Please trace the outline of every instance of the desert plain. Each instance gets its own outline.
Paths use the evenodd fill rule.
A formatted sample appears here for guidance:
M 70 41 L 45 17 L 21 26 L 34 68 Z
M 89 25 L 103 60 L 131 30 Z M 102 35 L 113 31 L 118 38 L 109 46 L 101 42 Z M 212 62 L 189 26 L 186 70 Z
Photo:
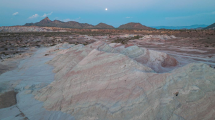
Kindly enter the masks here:
M 80 29 L 49 27 L 23 26 L 16 26 L 14 27 L 0 27 L 0 119 L 5 120 L 19 120 L 23 119 L 28 120 L 96 120 L 196 120 L 211 120 L 215 118 L 215 31 L 202 29 L 200 30 L 168 30 L 164 29 L 140 30 L 110 29 Z

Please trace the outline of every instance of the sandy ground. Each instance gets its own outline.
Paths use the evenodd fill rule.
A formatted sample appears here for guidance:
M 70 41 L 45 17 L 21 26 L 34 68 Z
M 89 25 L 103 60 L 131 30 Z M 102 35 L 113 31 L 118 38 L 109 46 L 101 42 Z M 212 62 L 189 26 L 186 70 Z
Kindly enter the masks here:
M 0 119 L 3 120 L 12 120 L 29 119 L 33 120 L 44 119 L 56 120 L 63 119 L 67 119 L 71 120 L 74 118 L 73 117 L 64 113 L 57 111 L 48 111 L 43 108 L 43 103 L 36 100 L 35 100 L 33 95 L 37 90 L 42 88 L 51 83 L 54 79 L 53 67 L 45 63 L 50 60 L 55 56 L 51 55 L 43 57 L 49 50 L 53 50 L 53 47 L 49 48 L 41 48 L 29 56 L 25 56 L 24 58 L 15 60 L 10 60 L 10 61 L 19 63 L 17 67 L 13 68 L 13 70 L 11 70 L 0 75 L 0 82 L 1 94 L 5 91 L 12 90 L 14 90 L 19 93 L 16 96 L 17 100 L 17 104 L 6 108 L 0 109 Z M 9 61 L 7 61 L 2 62 L 5 63 Z M 8 66 L 10 66 L 9 63 Z

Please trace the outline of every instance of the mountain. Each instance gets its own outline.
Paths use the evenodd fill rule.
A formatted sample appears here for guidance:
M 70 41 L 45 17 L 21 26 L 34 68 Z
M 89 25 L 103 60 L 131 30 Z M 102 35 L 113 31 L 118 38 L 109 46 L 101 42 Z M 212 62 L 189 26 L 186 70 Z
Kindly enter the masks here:
M 124 24 L 118 27 L 118 29 L 136 29 L 147 30 L 151 30 L 154 29 L 143 25 L 139 23 L 135 23 L 131 22 L 130 23 Z
M 41 23 L 45 23 L 43 24 L 47 23 L 51 23 L 52 21 L 47 17 L 45 18 L 44 19 L 39 22 Z
M 202 25 L 198 25 L 184 26 L 151 26 L 152 28 L 161 29 L 171 29 L 175 30 L 180 29 L 201 29 L 206 27 L 209 25 L 204 25 L 203 23 Z
M 215 31 L 215 23 L 214 23 L 210 25 L 205 28 L 206 29 L 214 29 Z
M 115 29 L 113 26 L 105 24 L 106 23 L 99 23 L 98 25 L 94 26 L 94 28 L 99 29 Z
M 39 22 L 35 23 L 27 23 L 23 26 L 35 26 L 50 27 L 55 27 L 70 28 L 79 28 L 79 29 L 83 28 L 87 29 L 90 28 L 94 28 L 94 26 L 86 23 L 79 23 L 74 21 L 64 22 L 57 20 L 52 21 L 47 17 L 45 18 Z
M 95 28 L 100 29 L 114 29 L 114 27 L 106 24 L 104 23 L 99 23 L 98 25 L 94 26 L 90 24 L 86 23 L 81 23 L 74 21 L 63 22 L 58 20 L 51 21 L 47 16 L 46 18 L 45 18 L 39 22 L 35 23 L 27 23 L 23 26 L 34 26 L 49 27 L 54 27 L 69 28 L 87 29 L 91 29 Z
M 80 23 L 75 21 L 71 21 L 65 22 L 57 20 L 52 21 L 47 17 L 45 18 L 39 22 L 33 23 L 27 23 L 23 26 L 33 26 L 48 27 L 52 27 L 69 28 L 86 29 L 116 29 L 113 26 L 105 24 L 106 23 L 100 23 L 96 25 L 95 26 L 87 23 Z M 119 26 L 118 29 L 132 29 L 147 30 L 151 30 L 155 28 L 151 28 L 143 25 L 139 23 L 135 23 L 131 22 L 132 23 L 129 23 Z

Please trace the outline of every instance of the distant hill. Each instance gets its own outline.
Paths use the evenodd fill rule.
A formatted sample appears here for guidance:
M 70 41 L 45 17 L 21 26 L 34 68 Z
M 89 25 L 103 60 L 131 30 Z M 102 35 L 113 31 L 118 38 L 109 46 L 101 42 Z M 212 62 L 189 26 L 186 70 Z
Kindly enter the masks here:
M 95 28 L 102 29 L 114 29 L 114 27 L 106 24 L 105 23 L 101 23 L 95 26 L 92 25 L 87 23 L 81 23 L 73 21 L 64 22 L 57 20 L 52 21 L 47 17 L 45 18 L 39 22 L 35 23 L 27 23 L 23 26 L 34 26 L 49 27 L 54 27 L 69 28 L 87 29 L 91 29 Z
M 135 23 L 131 22 L 130 23 L 124 24 L 118 27 L 118 29 L 136 29 L 147 30 L 151 30 L 155 28 L 151 28 L 143 25 L 139 23 Z
M 99 29 L 115 29 L 113 26 L 105 24 L 106 23 L 99 23 L 98 25 L 94 26 L 94 28 Z
M 214 29 L 215 31 L 215 23 L 214 23 L 210 25 L 205 28 L 206 29 Z
M 193 25 L 189 26 L 151 26 L 152 28 L 161 29 L 171 29 L 175 30 L 182 29 L 202 29 L 208 26 L 209 25 Z
M 96 26 L 86 23 L 80 23 L 75 21 L 71 21 L 65 22 L 57 20 L 52 21 L 47 17 L 45 18 L 39 22 L 33 23 L 27 23 L 23 26 L 33 26 L 48 27 L 52 27 L 69 28 L 86 29 L 116 29 L 113 26 L 105 24 L 106 23 L 99 23 L 98 25 L 94 25 Z M 215 23 L 209 26 L 207 25 L 200 25 L 182 26 L 153 26 L 149 27 L 145 26 L 140 23 L 129 22 L 131 23 L 124 24 L 119 26 L 118 29 L 130 29 L 145 30 L 162 29 L 171 29 L 175 30 L 180 29 L 215 29 Z

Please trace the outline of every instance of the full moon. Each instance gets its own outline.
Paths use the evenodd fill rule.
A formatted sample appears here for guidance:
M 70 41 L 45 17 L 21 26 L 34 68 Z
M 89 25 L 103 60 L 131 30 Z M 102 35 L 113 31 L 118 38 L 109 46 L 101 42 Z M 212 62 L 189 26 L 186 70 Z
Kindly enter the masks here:
M 109 9 L 105 8 L 106 11 Z

